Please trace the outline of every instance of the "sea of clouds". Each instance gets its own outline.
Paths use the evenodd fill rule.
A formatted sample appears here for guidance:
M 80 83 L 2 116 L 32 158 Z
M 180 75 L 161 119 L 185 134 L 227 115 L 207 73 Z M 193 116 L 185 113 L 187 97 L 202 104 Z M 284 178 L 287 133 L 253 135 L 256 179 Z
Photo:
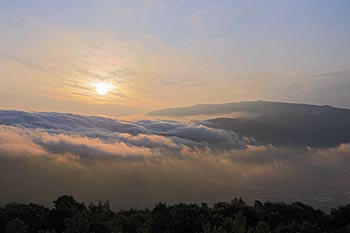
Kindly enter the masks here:
M 350 186 L 348 179 L 350 172 L 350 144 L 343 144 L 333 148 L 292 148 L 256 145 L 253 138 L 246 138 L 232 131 L 209 128 L 196 121 L 150 119 L 124 120 L 105 117 L 58 113 L 42 113 L 15 111 L 0 111 L 0 183 L 2 187 L 0 201 L 36 201 L 47 204 L 61 194 L 71 194 L 82 200 L 89 201 L 108 198 L 115 208 L 143 207 L 161 201 L 172 202 L 207 202 L 226 201 L 239 196 L 251 202 L 255 199 L 268 200 L 302 201 L 326 209 L 334 205 L 346 203 L 350 196 Z

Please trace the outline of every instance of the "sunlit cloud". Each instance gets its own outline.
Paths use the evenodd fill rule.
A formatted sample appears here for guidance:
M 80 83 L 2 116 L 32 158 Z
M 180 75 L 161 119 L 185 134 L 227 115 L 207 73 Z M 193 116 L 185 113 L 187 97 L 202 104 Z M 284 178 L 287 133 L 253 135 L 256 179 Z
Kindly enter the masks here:
M 123 122 L 97 117 L 82 117 L 74 115 L 63 115 L 55 117 L 54 113 L 46 115 L 30 115 L 32 120 L 22 115 L 27 120 L 21 123 L 14 118 L 7 118 L 17 126 L 0 126 L 0 179 L 3 184 L 7 184 L 9 176 L 13 185 L 0 194 L 1 199 L 12 200 L 29 200 L 33 195 L 43 201 L 52 199 L 52 195 L 46 195 L 36 187 L 35 183 L 47 183 L 45 189 L 47 193 L 67 192 L 91 201 L 96 197 L 110 199 L 114 207 L 141 207 L 160 201 L 174 202 L 183 201 L 200 201 L 213 202 L 219 200 L 230 200 L 234 196 L 244 196 L 249 202 L 256 198 L 268 200 L 301 201 L 325 208 L 347 201 L 348 176 L 349 144 L 343 144 L 335 148 L 323 149 L 280 148 L 269 145 L 263 146 L 249 145 L 247 141 L 241 141 L 231 133 L 220 130 L 211 130 L 191 123 L 168 121 L 148 121 Z M 40 117 L 50 117 L 51 124 L 44 123 Z M 329 192 L 329 187 L 325 183 L 333 185 L 331 189 L 338 193 Z M 122 197 L 124 204 L 117 204 Z M 216 140 L 224 142 L 220 147 Z M 25 189 L 26 185 L 30 185 L 32 189 Z M 182 190 L 187 190 L 185 196 Z

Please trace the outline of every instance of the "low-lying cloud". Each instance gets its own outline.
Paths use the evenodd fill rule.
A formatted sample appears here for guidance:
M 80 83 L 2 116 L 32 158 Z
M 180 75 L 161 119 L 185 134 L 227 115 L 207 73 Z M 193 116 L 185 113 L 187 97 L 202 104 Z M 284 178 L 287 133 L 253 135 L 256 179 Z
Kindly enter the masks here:
M 47 113 L 30 113 L 11 111 L 0 111 L 0 182 L 5 188 L 0 194 L 1 202 L 16 201 L 38 201 L 46 203 L 60 194 L 72 194 L 83 200 L 90 201 L 101 199 L 109 199 L 115 208 L 142 207 L 159 201 L 176 202 L 212 202 L 230 199 L 239 196 L 251 201 L 255 199 L 295 201 L 301 200 L 323 208 L 346 202 L 350 194 L 350 186 L 347 181 L 350 170 L 350 145 L 344 144 L 334 148 L 294 148 L 253 145 L 254 140 L 247 139 L 231 131 L 210 128 L 195 122 L 184 122 L 160 120 L 144 120 L 128 121 L 102 117 L 84 116 L 69 114 Z

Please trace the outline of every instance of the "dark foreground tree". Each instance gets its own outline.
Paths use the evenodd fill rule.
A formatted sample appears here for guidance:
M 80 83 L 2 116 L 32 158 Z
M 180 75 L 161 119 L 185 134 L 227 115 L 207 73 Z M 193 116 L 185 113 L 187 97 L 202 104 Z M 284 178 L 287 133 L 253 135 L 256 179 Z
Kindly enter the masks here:
M 223 202 L 217 203 L 210 207 L 206 204 L 178 204 L 169 206 L 163 203 L 159 203 L 152 209 L 120 211 L 116 212 L 112 211 L 108 202 L 101 201 L 96 204 L 91 203 L 88 207 L 77 201 L 71 196 L 63 196 L 54 201 L 54 208 L 50 209 L 40 205 L 11 203 L 0 207 L 0 233 L 350 233 L 350 205 L 342 206 L 334 209 L 328 214 L 301 203 L 276 203 L 256 201 L 253 206 L 246 205 L 242 199 L 235 199 L 229 203 Z

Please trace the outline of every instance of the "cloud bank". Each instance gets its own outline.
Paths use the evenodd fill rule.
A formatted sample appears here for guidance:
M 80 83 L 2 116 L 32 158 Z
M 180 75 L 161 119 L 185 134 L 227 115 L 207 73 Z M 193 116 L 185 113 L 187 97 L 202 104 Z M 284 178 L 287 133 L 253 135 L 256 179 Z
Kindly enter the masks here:
M 109 199 L 115 208 L 143 207 L 160 201 L 175 202 L 213 202 L 231 199 L 239 195 L 249 201 L 256 199 L 268 200 L 303 201 L 324 208 L 347 202 L 350 194 L 350 186 L 347 181 L 350 170 L 350 145 L 344 143 L 338 147 L 325 149 L 315 148 L 305 149 L 254 145 L 252 140 L 247 139 L 231 131 L 208 128 L 197 122 L 183 122 L 164 120 L 144 120 L 128 121 L 102 117 L 55 113 L 33 113 L 13 111 L 0 111 L 0 181 L 5 189 L 0 195 L 0 201 L 29 201 L 48 202 L 60 194 L 72 194 L 85 201 L 92 201 L 100 199 Z

